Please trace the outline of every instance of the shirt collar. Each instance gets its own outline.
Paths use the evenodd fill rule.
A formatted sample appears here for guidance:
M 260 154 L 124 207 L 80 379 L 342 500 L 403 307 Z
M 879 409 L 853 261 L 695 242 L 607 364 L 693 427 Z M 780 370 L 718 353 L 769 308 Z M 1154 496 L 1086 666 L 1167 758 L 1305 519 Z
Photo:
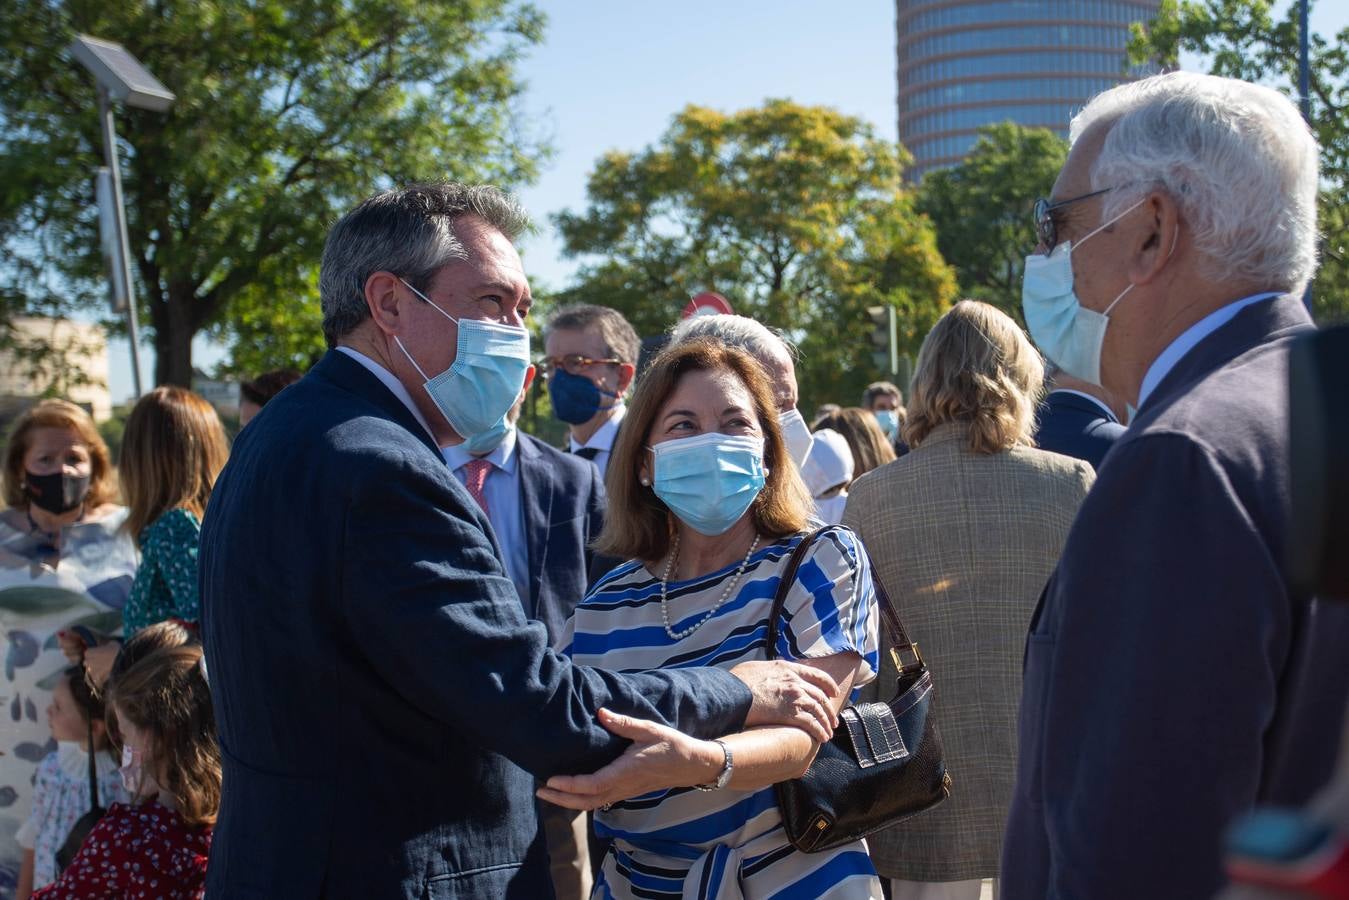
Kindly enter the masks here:
M 437 443 L 431 428 L 405 387 L 392 373 L 371 358 L 348 346 L 340 346 L 336 349 L 358 362 L 371 373 L 392 393 L 403 403 L 432 438 L 433 443 Z
M 1246 297 L 1228 304 L 1212 312 L 1191 326 L 1179 336 L 1156 358 L 1147 371 L 1140 386 L 1137 407 L 1141 409 L 1151 394 L 1187 353 L 1209 336 L 1231 320 L 1243 309 L 1255 303 L 1280 296 L 1277 292 L 1268 292 Z
M 581 448 L 592 448 L 606 452 L 610 451 L 615 440 L 621 423 L 626 414 L 626 405 L 620 400 L 615 406 L 613 414 L 584 444 L 577 442 L 573 437 L 569 437 L 570 452 L 574 453 Z
M 442 448 L 442 454 L 450 470 L 456 470 L 473 459 L 480 458 L 489 461 L 498 469 L 510 474 L 515 472 L 519 456 L 517 452 L 517 430 L 512 426 L 506 433 L 501 443 L 489 453 L 479 457 L 472 456 L 466 449 L 466 442 Z
M 1055 388 L 1049 394 L 1070 394 L 1084 399 L 1098 407 L 1101 411 L 1110 421 L 1118 423 L 1118 419 L 1108 406 L 1098 398 L 1084 392 L 1068 388 Z

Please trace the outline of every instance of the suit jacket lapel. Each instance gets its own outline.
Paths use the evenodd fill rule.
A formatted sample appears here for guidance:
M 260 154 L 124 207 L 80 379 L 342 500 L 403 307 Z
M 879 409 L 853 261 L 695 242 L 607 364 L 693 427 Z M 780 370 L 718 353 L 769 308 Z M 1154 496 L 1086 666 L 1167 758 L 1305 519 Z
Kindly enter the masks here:
M 1238 312 L 1234 318 L 1206 337 L 1182 357 L 1156 387 L 1138 413 L 1151 412 L 1187 390 L 1189 385 L 1258 345 L 1315 328 L 1300 298 L 1294 295 L 1283 295 L 1266 301 L 1256 302 Z
M 531 438 L 517 430 L 517 451 L 519 455 L 521 500 L 528 558 L 529 586 L 526 614 L 531 618 L 537 618 L 542 579 L 545 564 L 553 495 L 553 483 L 549 467 L 543 463 L 538 449 L 532 445 Z
M 423 426 L 400 399 L 391 392 L 376 376 L 355 360 L 338 350 L 329 350 L 309 374 L 324 378 L 378 407 L 392 420 L 408 431 L 443 461 L 443 456 L 439 448 Z

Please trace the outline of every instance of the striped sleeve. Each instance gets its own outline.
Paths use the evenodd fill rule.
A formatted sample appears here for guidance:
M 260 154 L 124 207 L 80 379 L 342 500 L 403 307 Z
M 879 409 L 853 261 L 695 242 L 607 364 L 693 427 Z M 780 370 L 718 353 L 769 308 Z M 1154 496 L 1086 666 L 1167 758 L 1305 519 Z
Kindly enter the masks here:
M 875 679 L 879 663 L 878 612 L 869 561 L 860 541 L 852 531 L 836 525 L 819 534 L 797 571 L 795 582 L 788 591 L 784 605 L 785 624 L 778 638 L 777 653 L 783 658 L 797 660 L 824 657 L 852 651 L 861 657 L 854 678 L 855 689 Z

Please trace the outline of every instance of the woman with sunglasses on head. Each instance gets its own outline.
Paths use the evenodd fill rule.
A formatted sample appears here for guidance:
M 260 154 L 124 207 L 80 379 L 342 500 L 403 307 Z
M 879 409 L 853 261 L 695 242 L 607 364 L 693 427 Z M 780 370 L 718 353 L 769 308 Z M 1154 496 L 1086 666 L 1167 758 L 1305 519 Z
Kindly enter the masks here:
M 697 338 L 669 348 L 653 362 L 636 391 L 609 468 L 609 512 L 599 549 L 629 559 L 594 586 L 559 639 L 560 650 L 576 662 L 620 670 L 712 665 L 727 669 L 744 660 L 765 659 L 769 613 L 791 553 L 806 536 L 812 503 L 788 455 L 768 378 L 751 356 L 716 341 Z M 828 852 L 807 854 L 794 849 L 785 836 L 772 784 L 798 777 L 808 768 L 819 745 L 810 733 L 791 727 L 756 728 L 715 741 L 694 740 L 676 730 L 603 712 L 602 724 L 635 743 L 623 757 L 593 776 L 554 777 L 540 793 L 541 798 L 573 809 L 596 809 L 596 832 L 614 841 L 596 880 L 594 897 L 679 898 L 696 889 L 702 897 L 794 895 L 839 898 L 880 898 L 880 889 L 862 840 Z M 877 614 L 868 559 L 849 530 L 833 526 L 815 537 L 787 594 L 777 654 L 828 672 L 840 688 L 829 700 L 835 716 L 855 688 L 872 680 L 877 666 Z

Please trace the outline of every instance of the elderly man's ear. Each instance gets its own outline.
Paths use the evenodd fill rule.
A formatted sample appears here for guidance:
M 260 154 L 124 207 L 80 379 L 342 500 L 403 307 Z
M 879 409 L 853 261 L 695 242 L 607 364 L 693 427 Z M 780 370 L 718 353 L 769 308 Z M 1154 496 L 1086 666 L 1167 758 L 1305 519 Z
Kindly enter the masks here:
M 1142 208 L 1144 225 L 1136 232 L 1129 271 L 1130 281 L 1136 285 L 1145 285 L 1157 278 L 1174 258 L 1180 244 L 1181 225 L 1178 206 L 1170 196 L 1154 190 L 1144 201 Z

